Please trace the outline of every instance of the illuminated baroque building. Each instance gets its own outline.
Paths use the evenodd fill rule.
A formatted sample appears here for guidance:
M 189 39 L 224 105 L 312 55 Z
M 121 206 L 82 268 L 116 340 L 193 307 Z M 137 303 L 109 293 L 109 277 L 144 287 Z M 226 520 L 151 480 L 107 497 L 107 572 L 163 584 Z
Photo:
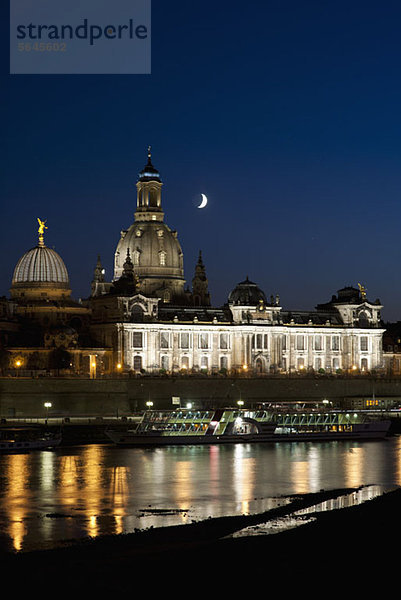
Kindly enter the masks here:
M 316 371 L 335 372 L 343 371 L 352 372 L 379 370 L 383 368 L 381 309 L 380 301 L 369 302 L 363 286 L 343 288 L 327 303 L 318 305 L 314 311 L 286 311 L 281 308 L 279 296 L 267 298 L 262 290 L 247 278 L 236 286 L 230 294 L 226 305 L 215 309 L 211 305 L 205 268 L 200 254 L 192 282 L 192 291 L 185 287 L 183 254 L 175 232 L 164 223 L 160 175 L 153 165 L 149 152 L 147 164 L 140 174 L 137 184 L 137 203 L 134 222 L 127 230 L 123 230 L 115 252 L 113 282 L 105 282 L 100 258 L 95 268 L 90 301 L 91 311 L 91 333 L 99 346 L 113 348 L 113 369 L 140 372 L 220 372 L 279 373 Z
M 147 164 L 138 176 L 137 200 L 133 223 L 121 232 L 114 258 L 114 277 L 106 282 L 100 256 L 95 267 L 90 298 L 76 303 L 72 298 L 67 269 L 60 255 L 44 243 L 45 222 L 39 220 L 39 242 L 17 261 L 11 284 L 11 299 L 2 298 L 0 335 L 1 365 L 4 372 L 4 352 L 11 354 L 11 366 L 33 373 L 55 369 L 50 360 L 57 351 L 67 353 L 68 363 L 60 366 L 67 372 L 93 377 L 121 372 L 172 373 L 245 373 L 254 374 L 323 372 L 327 373 L 387 371 L 398 374 L 401 364 L 396 349 L 401 348 L 401 326 L 394 335 L 398 343 L 386 342 L 387 353 L 383 354 L 383 332 L 380 300 L 369 301 L 362 285 L 342 288 L 328 303 L 318 305 L 314 311 L 287 311 L 282 308 L 279 296 L 269 297 L 247 277 L 232 290 L 224 306 L 216 308 L 211 303 L 206 272 L 201 253 L 195 266 L 191 289 L 185 286 L 183 254 L 177 235 L 164 221 L 161 176 L 153 165 L 149 151 Z

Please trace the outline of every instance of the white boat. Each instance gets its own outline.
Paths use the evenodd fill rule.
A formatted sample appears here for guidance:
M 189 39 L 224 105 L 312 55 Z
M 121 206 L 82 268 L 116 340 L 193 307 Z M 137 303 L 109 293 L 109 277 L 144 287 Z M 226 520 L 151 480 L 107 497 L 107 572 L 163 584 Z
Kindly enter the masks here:
M 195 410 L 183 409 L 167 411 L 146 410 L 138 424 L 131 428 L 106 430 L 107 436 L 118 446 L 152 446 L 175 445 L 262 442 L 352 440 L 381 439 L 387 436 L 392 422 L 363 413 L 357 413 L 350 411 L 308 409 L 302 410 L 286 407 L 280 407 L 276 405 L 274 409 L 260 410 L 239 410 L 233 409 Z
M 33 450 L 50 449 L 58 447 L 61 443 L 62 438 L 61 434 L 48 432 L 39 430 L 33 427 L 18 427 L 8 428 L 0 428 L 0 453 L 16 453 L 27 452 Z

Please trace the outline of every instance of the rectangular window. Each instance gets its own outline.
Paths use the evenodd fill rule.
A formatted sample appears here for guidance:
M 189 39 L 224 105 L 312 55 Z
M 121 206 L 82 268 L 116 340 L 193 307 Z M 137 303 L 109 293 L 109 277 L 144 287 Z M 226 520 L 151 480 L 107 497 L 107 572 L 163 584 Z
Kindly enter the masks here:
M 297 346 L 297 350 L 304 350 L 305 348 L 305 339 L 303 335 L 298 335 L 296 340 Z
M 143 357 L 135 355 L 133 361 L 133 366 L 134 370 L 138 371 L 142 369 L 142 358 Z
M 208 349 L 209 347 L 209 334 L 207 333 L 200 333 L 199 336 L 199 348 L 204 349 Z
M 258 350 L 262 350 L 263 348 L 263 338 L 262 334 L 257 334 L 256 337 L 256 349 Z
M 169 360 L 168 356 L 162 356 L 161 359 L 161 368 L 167 371 L 169 368 Z
M 339 336 L 332 336 L 331 339 L 331 349 L 334 351 L 338 351 L 339 349 Z
M 220 356 L 220 369 L 227 369 L 228 367 L 228 360 L 226 356 L 222 356 L 221 358 Z
M 228 349 L 228 334 L 226 333 L 220 333 L 219 341 L 220 347 L 220 349 L 224 349 L 224 350 Z
M 135 348 L 142 348 L 143 346 L 143 333 L 141 332 L 133 332 L 132 341 L 132 347 Z
M 285 351 L 287 350 L 287 337 L 286 335 L 282 335 L 281 339 L 282 341 L 282 350 Z
M 170 347 L 170 336 L 169 332 L 160 332 L 160 348 L 161 348 L 165 349 Z
M 187 369 L 189 368 L 189 357 L 187 356 L 183 356 L 181 360 L 181 368 L 186 370 Z
M 360 350 L 363 351 L 368 351 L 368 337 L 366 336 L 362 336 L 360 339 Z
M 314 347 L 315 351 L 321 351 L 322 349 L 322 336 L 320 335 L 316 335 L 314 339 Z
M 190 334 L 188 333 L 181 333 L 180 336 L 180 347 L 183 349 L 189 349 L 190 345 Z

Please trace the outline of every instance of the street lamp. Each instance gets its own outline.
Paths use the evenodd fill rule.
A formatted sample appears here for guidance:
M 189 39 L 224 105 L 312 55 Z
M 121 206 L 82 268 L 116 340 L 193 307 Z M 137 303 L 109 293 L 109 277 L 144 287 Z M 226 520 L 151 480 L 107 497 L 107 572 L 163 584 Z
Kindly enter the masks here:
M 147 405 L 148 409 L 152 407 L 153 406 L 153 402 L 149 400 L 146 402 L 146 407 Z
M 47 425 L 48 416 L 48 412 L 49 408 L 53 407 L 51 402 L 46 402 L 45 401 L 44 406 L 46 409 L 46 423 Z
M 17 369 L 17 378 L 19 375 L 19 369 L 22 365 L 22 361 L 18 359 L 17 359 L 14 364 Z

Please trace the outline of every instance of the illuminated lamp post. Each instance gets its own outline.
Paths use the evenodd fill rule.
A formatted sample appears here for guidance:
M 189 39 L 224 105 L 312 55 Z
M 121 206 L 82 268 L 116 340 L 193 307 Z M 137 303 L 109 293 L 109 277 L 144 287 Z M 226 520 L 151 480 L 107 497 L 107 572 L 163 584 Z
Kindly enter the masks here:
M 22 365 L 22 361 L 18 359 L 15 362 L 15 366 L 17 369 L 17 378 L 19 375 L 19 370 Z
M 53 407 L 51 402 L 46 402 L 45 401 L 44 406 L 46 409 L 46 421 L 45 421 L 47 425 L 48 418 L 48 414 L 49 408 Z

